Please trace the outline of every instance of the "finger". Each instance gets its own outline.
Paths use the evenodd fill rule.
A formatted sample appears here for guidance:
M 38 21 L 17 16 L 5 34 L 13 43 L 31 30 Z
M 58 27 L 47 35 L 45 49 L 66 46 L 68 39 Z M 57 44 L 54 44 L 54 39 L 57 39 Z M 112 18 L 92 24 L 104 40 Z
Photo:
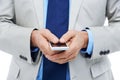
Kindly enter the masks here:
M 42 34 L 47 40 L 54 43 L 58 43 L 59 41 L 59 39 L 47 29 L 46 28 Z
M 74 42 L 71 42 L 70 47 L 69 45 L 69 50 L 62 52 L 53 56 L 52 55 L 53 59 L 65 59 L 66 57 L 66 59 L 77 51 L 79 50 L 79 46 L 78 45 L 75 41 L 77 40 L 74 41 L 73 39 Z
M 70 45 L 72 41 L 71 40 L 66 43 L 68 47 L 69 45 L 70 47 Z
M 73 51 L 71 52 L 75 51 L 75 52 L 81 49 L 81 48 L 83 44 L 83 42 L 81 42 L 81 40 L 77 37 L 75 37 L 72 41 L 70 45 L 69 46 L 70 49 L 69 50 Z
M 38 46 L 45 56 L 46 55 L 52 55 L 58 52 L 54 51 L 52 51 L 49 45 L 49 43 L 44 37 L 40 36 L 39 38 L 41 39 L 37 41 L 40 41 L 38 42 Z
M 71 43 L 71 45 L 70 45 L 68 50 L 60 52 L 59 53 L 52 56 L 53 59 L 63 59 L 61 58 L 65 59 L 63 58 L 68 58 L 71 54 L 77 51 L 77 49 L 78 49 L 76 44 L 75 43 Z
M 49 50 L 49 46 L 48 42 L 44 37 L 40 36 L 40 39 L 38 43 L 38 46 L 43 53 L 46 54 L 47 54 L 47 53 Z
M 61 59 L 61 62 L 64 63 L 69 62 L 75 59 L 79 52 L 77 52 L 70 55 L 70 56 L 64 59 Z
M 70 61 L 74 60 L 77 56 L 79 52 L 77 52 L 73 54 L 66 59 L 66 61 L 70 62 Z
M 59 63 L 58 64 L 63 62 L 60 60 L 54 60 L 53 57 L 52 59 L 50 55 L 45 55 L 46 58 L 51 61 L 55 63 Z
M 73 57 L 69 59 L 62 59 L 56 60 L 57 63 L 62 64 L 72 61 L 74 58 L 75 60 L 75 56 L 73 59 Z
M 61 53 L 55 56 L 56 59 L 65 59 L 67 60 L 65 61 L 70 60 L 75 57 L 77 52 L 75 52 L 80 50 L 75 46 L 70 46 L 69 50 L 63 53 Z
M 62 59 L 54 59 L 50 57 L 52 56 L 47 55 L 46 58 L 51 61 L 59 64 L 63 64 L 68 62 L 72 60 L 73 59 L 60 58 Z
M 56 63 L 61 64 L 67 63 L 68 62 L 64 59 L 61 59 L 57 60 L 51 60 L 51 61 Z
M 51 59 L 54 60 L 61 60 L 59 59 L 68 60 L 69 59 L 69 55 L 70 56 L 76 51 L 70 51 L 72 52 L 68 51 L 67 51 L 65 52 L 64 52 L 51 56 Z
M 63 35 L 60 39 L 61 44 L 62 43 L 65 43 L 75 36 L 75 31 L 69 31 Z

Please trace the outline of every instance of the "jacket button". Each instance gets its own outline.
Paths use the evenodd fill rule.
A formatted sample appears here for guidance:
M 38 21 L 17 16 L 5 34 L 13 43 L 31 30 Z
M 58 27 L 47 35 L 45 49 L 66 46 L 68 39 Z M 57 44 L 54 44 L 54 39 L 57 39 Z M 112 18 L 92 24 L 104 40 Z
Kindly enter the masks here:
M 110 52 L 110 50 L 105 51 L 107 52 L 108 55 Z
M 24 60 L 27 61 L 27 58 L 21 55 L 19 57 Z
M 102 51 L 101 50 L 99 54 L 101 55 L 104 55 L 104 52 Z
M 107 51 L 104 51 L 104 55 L 108 54 L 107 53 Z

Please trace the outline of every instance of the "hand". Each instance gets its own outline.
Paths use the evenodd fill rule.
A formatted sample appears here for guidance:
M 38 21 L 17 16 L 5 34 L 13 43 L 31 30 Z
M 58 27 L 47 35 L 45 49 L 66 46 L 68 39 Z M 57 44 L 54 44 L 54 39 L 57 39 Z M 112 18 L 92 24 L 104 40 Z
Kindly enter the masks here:
M 83 31 L 79 31 L 71 30 L 69 31 L 61 37 L 60 42 L 63 43 L 67 43 L 68 47 L 69 45 L 69 50 L 61 52 L 57 54 L 51 56 L 47 56 L 48 59 L 54 62 L 61 64 L 63 64 L 72 60 L 75 59 L 79 52 L 82 48 L 86 48 L 88 43 L 88 36 L 87 32 Z
M 43 29 L 39 30 L 33 30 L 32 34 L 31 35 L 31 42 L 32 46 L 37 47 L 42 51 L 45 56 L 48 55 L 50 56 L 56 53 L 56 52 L 51 50 L 49 44 L 50 41 L 54 43 L 58 43 L 59 39 L 47 29 Z

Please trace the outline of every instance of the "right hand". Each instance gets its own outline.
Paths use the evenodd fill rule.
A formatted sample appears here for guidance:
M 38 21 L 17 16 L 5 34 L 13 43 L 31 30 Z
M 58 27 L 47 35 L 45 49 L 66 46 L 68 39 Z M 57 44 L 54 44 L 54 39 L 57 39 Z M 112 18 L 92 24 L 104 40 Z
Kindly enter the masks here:
M 58 43 L 59 41 L 59 39 L 47 29 L 41 29 L 39 30 L 33 30 L 32 34 L 31 35 L 31 43 L 33 47 L 37 47 L 42 51 L 45 56 L 50 56 L 56 53 L 56 52 L 51 50 L 49 44 L 49 42 Z

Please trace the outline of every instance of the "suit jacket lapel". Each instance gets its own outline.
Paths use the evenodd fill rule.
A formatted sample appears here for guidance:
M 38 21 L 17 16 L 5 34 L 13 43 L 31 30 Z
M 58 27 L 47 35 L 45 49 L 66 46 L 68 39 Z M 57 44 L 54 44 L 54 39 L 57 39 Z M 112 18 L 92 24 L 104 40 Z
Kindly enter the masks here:
M 44 21 L 44 17 L 43 19 L 44 15 L 43 11 L 44 9 L 43 0 L 33 0 L 33 3 L 34 9 L 36 13 L 37 21 L 38 19 L 39 28 L 43 28 L 44 26 L 43 27 Z
M 70 7 L 70 12 L 69 25 L 69 29 L 73 29 L 74 26 L 75 28 L 75 24 L 77 16 L 80 10 L 80 8 L 84 0 L 71 0 Z
M 85 0 L 71 0 L 70 7 L 70 12 L 69 25 L 69 29 L 73 29 L 74 26 L 75 28 L 75 24 L 77 16 L 83 1 Z M 43 0 L 33 0 L 33 4 L 35 5 L 33 5 L 35 9 L 37 20 L 38 18 L 38 23 L 40 28 L 43 28 L 44 20 L 43 16 L 44 18 L 44 12 L 43 14 L 44 9 Z

